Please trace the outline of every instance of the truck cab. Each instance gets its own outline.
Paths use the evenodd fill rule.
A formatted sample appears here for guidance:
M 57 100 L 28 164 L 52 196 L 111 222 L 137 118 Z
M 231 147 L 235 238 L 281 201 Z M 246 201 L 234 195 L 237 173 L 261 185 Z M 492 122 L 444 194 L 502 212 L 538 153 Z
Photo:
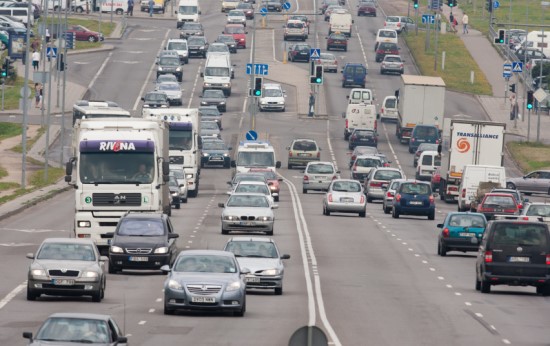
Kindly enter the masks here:
M 242 141 L 237 148 L 236 159 L 231 161 L 231 166 L 235 168 L 237 173 L 249 172 L 251 169 L 262 168 L 270 169 L 275 172 L 277 168 L 281 168 L 281 162 L 276 160 L 275 151 L 272 145 L 266 141 Z

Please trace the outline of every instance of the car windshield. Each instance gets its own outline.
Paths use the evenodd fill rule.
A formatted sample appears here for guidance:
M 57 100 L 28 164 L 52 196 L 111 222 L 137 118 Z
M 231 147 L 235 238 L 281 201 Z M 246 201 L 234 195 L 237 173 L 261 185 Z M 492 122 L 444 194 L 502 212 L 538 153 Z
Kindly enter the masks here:
M 242 183 L 244 184 L 240 184 L 236 187 L 235 192 L 242 192 L 257 193 L 261 193 L 266 195 L 270 195 L 270 193 L 269 189 L 266 185 L 256 184 L 250 184 Z
M 173 268 L 173 271 L 178 272 L 194 272 L 217 273 L 236 273 L 237 269 L 235 261 L 230 257 L 226 256 L 208 255 L 185 255 L 178 258 Z
M 256 172 L 260 172 L 258 173 L 263 174 L 264 177 L 269 180 L 277 180 L 278 178 L 277 174 L 271 170 L 266 170 L 268 171 L 253 171 Z
M 367 158 L 358 158 L 355 163 L 355 166 L 362 167 L 379 167 L 381 166 L 381 162 L 379 159 Z
M 228 13 L 228 16 L 233 16 L 244 17 L 244 12 L 239 10 L 237 11 L 233 10 Z
M 283 94 L 280 89 L 264 89 L 264 97 L 283 97 Z
M 270 151 L 266 152 L 248 152 L 239 152 L 237 160 L 237 166 L 247 166 L 252 167 L 256 166 L 265 167 L 271 167 L 275 166 L 274 152 Z
M 181 90 L 178 84 L 173 84 L 163 83 L 161 84 L 160 84 L 158 89 L 161 90 L 175 91 L 179 91 Z
M 335 40 L 347 40 L 346 36 L 337 34 L 333 34 L 328 38 Z
M 158 219 L 153 219 L 142 218 L 138 219 L 123 219 L 118 227 L 117 231 L 117 235 L 122 236 L 159 236 L 164 235 L 165 232 L 162 220 Z M 174 178 L 170 180 L 173 181 L 177 183 Z
M 218 42 L 229 43 L 234 43 L 235 41 L 233 37 L 232 36 L 228 36 L 222 35 L 223 36 L 219 36 L 217 39 Z
M 369 138 L 374 136 L 374 132 L 372 131 L 354 131 L 353 136 L 360 139 L 363 138 Z
M 183 27 L 184 30 L 202 30 L 202 28 L 201 24 L 193 23 L 186 22 Z
M 396 38 L 397 36 L 395 32 L 394 31 L 382 30 L 379 33 L 379 37 L 386 38 Z
M 166 94 L 162 93 L 149 93 L 145 95 L 145 101 L 162 101 L 166 100 Z
M 53 317 L 46 320 L 36 335 L 35 340 L 41 340 L 49 342 L 68 342 L 73 343 L 92 344 L 96 343 L 109 344 L 114 341 L 110 337 L 109 327 L 106 321 L 100 320 L 81 318 L 73 318 Z
M 454 227 L 465 227 L 480 228 L 484 228 L 486 223 L 484 218 L 479 215 L 463 214 L 454 214 L 449 219 L 449 226 Z
M 216 90 L 208 89 L 203 91 L 203 98 L 225 98 L 222 90 Z
M 305 25 L 301 22 L 297 23 L 293 22 L 289 22 L 291 23 L 287 23 L 286 27 L 292 29 L 302 29 L 304 26 Z
M 251 207 L 258 208 L 269 208 L 269 202 L 265 196 L 257 195 L 232 195 L 229 199 L 227 203 L 227 207 L 242 207 L 253 208 Z
M 209 141 L 203 143 L 203 151 L 212 150 L 226 150 L 227 147 L 226 147 L 225 143 L 217 141 Z
M 233 252 L 236 257 L 245 257 L 268 258 L 278 258 L 279 256 L 276 248 L 274 244 L 270 242 L 252 241 L 231 241 L 226 245 L 225 251 Z
M 386 62 L 401 62 L 401 58 L 399 57 L 390 56 L 386 56 L 384 60 Z
M 317 151 L 317 146 L 315 142 L 311 141 L 296 141 L 293 146 L 293 150 L 306 151 Z
M 332 189 L 333 191 L 344 192 L 360 192 L 361 190 L 361 186 L 358 182 L 350 181 L 337 181 L 332 184 Z
M 219 116 L 220 114 L 218 110 L 213 108 L 211 109 L 206 108 L 203 108 L 199 109 L 199 114 L 202 116 Z
M 159 60 L 159 65 L 168 66 L 179 66 L 179 58 L 175 57 L 161 57 Z
M 521 224 L 501 223 L 495 225 L 493 235 L 492 234 L 494 245 L 510 245 L 515 247 L 518 246 L 538 246 L 546 248 L 548 241 L 548 231 L 544 224 Z
M 423 151 L 437 151 L 438 147 L 438 145 L 437 144 L 427 143 L 423 143 L 418 147 L 418 151 L 422 152 Z
M 386 22 L 393 22 L 391 23 L 399 22 L 399 17 L 387 17 L 386 20 Z
M 296 45 L 294 48 L 295 51 L 305 51 L 309 52 L 310 51 L 310 47 L 307 45 Z
M 234 179 L 233 184 L 237 184 L 241 181 L 260 181 L 265 182 L 265 177 L 261 175 L 255 174 L 243 174 L 241 175 L 236 175 Z
M 58 243 L 46 243 L 41 247 L 39 252 L 36 258 L 40 260 L 63 260 L 88 261 L 95 261 L 96 257 L 92 245 L 86 244 Z
M 400 192 L 404 194 L 425 195 L 431 194 L 430 193 L 430 186 L 426 184 L 410 183 L 405 183 L 401 185 Z
M 219 127 L 216 122 L 201 122 L 201 127 L 202 129 L 213 130 L 219 130 Z
M 378 152 L 377 148 L 373 147 L 372 147 L 358 146 L 360 147 L 356 147 L 353 153 L 353 155 L 366 155 L 375 154 Z
M 395 179 L 401 179 L 402 175 L 400 171 L 388 170 L 377 170 L 374 175 L 373 179 L 376 180 L 380 180 L 389 181 Z
M 173 75 L 160 75 L 157 79 L 157 83 L 161 84 L 165 82 L 173 82 L 177 83 L 177 77 L 176 77 Z
M 198 7 L 196 6 L 179 6 L 178 11 L 179 14 L 189 15 L 196 14 L 198 11 Z
M 527 210 L 526 215 L 529 216 L 533 216 L 550 217 L 550 205 L 530 205 Z
M 168 45 L 168 50 L 186 50 L 187 48 L 187 42 L 183 41 L 179 42 L 169 42 Z
M 172 175 L 177 179 L 183 179 L 184 177 L 184 171 L 180 169 L 181 170 L 170 170 L 170 175 Z
M 196 37 L 196 36 L 188 39 L 188 44 L 191 45 L 204 45 L 206 42 L 205 38 L 201 37 Z
M 225 32 L 231 34 L 244 34 L 245 32 L 244 27 L 238 26 L 229 26 L 225 28 Z
M 320 59 L 323 60 L 329 60 L 333 61 L 335 60 L 335 56 L 332 54 L 325 53 L 321 53 Z
M 209 46 L 209 52 L 228 52 L 228 48 L 226 44 L 215 44 Z
M 397 99 L 393 98 L 390 98 L 385 101 L 385 108 L 396 108 Z
M 315 164 L 311 165 L 308 165 L 307 169 L 307 173 L 322 174 L 330 174 L 334 173 L 334 168 L 332 165 L 326 164 Z
M 516 206 L 515 201 L 513 197 L 511 196 L 505 196 L 487 195 L 483 203 L 484 208 L 485 207 L 490 207 L 515 208 Z

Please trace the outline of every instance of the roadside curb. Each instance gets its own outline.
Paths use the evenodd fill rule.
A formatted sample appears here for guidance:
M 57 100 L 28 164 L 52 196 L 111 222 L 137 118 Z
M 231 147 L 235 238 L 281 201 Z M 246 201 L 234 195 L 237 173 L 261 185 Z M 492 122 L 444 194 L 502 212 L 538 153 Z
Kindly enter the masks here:
M 79 50 L 75 50 L 67 52 L 67 55 L 76 55 L 90 53 L 100 52 L 105 51 L 109 51 L 114 50 L 114 46 L 112 45 L 104 45 L 103 47 L 97 48 L 87 49 Z
M 68 186 L 64 187 L 50 190 L 43 194 L 29 200 L 23 200 L 22 196 L 23 197 L 27 197 L 27 195 L 23 195 L 11 201 L 6 203 L 15 202 L 20 198 L 22 199 L 19 206 L 15 207 L 11 210 L 4 213 L 0 213 L 0 221 L 22 212 L 22 211 L 49 199 L 50 199 L 61 193 L 69 190 L 72 186 Z M 53 187 L 58 186 L 61 181 L 54 185 L 50 185 Z M 0 205 L 0 210 L 2 207 Z

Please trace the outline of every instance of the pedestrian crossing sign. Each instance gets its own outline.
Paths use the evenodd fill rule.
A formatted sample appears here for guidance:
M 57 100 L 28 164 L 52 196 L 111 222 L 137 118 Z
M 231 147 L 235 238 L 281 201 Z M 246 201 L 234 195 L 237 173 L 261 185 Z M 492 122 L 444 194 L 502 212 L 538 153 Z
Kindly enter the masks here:
M 57 47 L 47 47 L 47 51 L 46 53 L 47 57 L 54 58 L 58 57 L 57 56 Z
M 512 62 L 512 72 L 521 73 L 523 70 L 523 63 L 518 61 L 514 62 Z
M 313 59 L 320 59 L 320 48 L 314 48 L 310 49 L 310 58 Z

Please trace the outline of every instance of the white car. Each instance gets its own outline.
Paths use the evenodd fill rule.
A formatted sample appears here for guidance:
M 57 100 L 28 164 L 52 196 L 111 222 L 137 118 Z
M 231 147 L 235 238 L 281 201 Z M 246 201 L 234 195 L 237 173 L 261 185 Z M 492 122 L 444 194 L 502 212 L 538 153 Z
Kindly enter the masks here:
M 158 84 L 155 89 L 155 90 L 164 92 L 167 95 L 169 103 L 172 105 L 176 105 L 181 106 L 182 104 L 182 90 L 180 84 L 176 82 L 165 82 Z
M 359 182 L 355 180 L 338 179 L 333 180 L 323 200 L 323 214 L 329 216 L 332 212 L 349 213 L 358 213 L 360 217 L 366 217 L 366 208 L 367 204 L 363 188 Z
M 322 65 L 325 72 L 332 72 L 337 73 L 338 71 L 338 61 L 334 54 L 330 53 L 320 53 L 320 58 L 316 61 Z
M 246 28 L 246 16 L 243 10 L 232 10 L 228 12 L 227 17 L 227 24 L 241 24 L 245 26 Z
M 378 156 L 372 155 L 361 155 L 356 157 L 356 159 L 351 168 L 350 178 L 358 181 L 363 182 L 366 177 L 368 176 L 372 169 L 383 166 L 382 160 Z
M 267 183 L 263 182 L 255 181 L 240 181 L 235 187 L 229 194 L 238 193 L 259 193 L 264 194 L 268 199 L 271 205 L 275 205 L 274 201 L 275 197 L 278 197 L 278 193 L 272 193 Z
M 179 169 L 170 169 L 170 175 L 174 176 L 176 179 L 180 189 L 180 195 L 179 193 L 181 203 L 187 203 L 188 199 L 188 184 L 183 169 L 177 168 Z
M 264 194 L 258 193 L 232 193 L 226 203 L 219 203 L 218 206 L 223 209 L 221 217 L 222 224 L 221 229 L 221 234 L 227 234 L 231 231 L 248 232 L 264 232 L 268 235 L 273 235 L 274 223 L 274 216 L 273 209 L 277 209 L 278 205 L 271 205 L 268 199 Z
M 304 171 L 303 182 L 303 190 L 302 191 L 305 195 L 310 190 L 327 191 L 331 183 L 335 179 L 339 179 L 340 170 L 338 172 L 332 162 L 314 161 L 316 162 L 309 162 L 306 167 Z
M 380 119 L 382 122 L 388 120 L 397 120 L 398 118 L 397 97 L 393 96 L 386 96 L 382 102 L 382 106 L 380 110 Z
M 396 30 L 388 29 L 379 29 L 376 36 L 375 43 L 374 51 L 376 51 L 378 47 L 379 44 L 383 42 L 388 42 L 398 44 L 398 35 Z
M 274 110 L 284 112 L 285 110 L 286 102 L 285 100 L 286 96 L 285 92 L 279 84 L 273 84 L 269 83 L 264 85 L 262 95 L 260 99 L 259 106 L 260 111 L 265 111 Z

